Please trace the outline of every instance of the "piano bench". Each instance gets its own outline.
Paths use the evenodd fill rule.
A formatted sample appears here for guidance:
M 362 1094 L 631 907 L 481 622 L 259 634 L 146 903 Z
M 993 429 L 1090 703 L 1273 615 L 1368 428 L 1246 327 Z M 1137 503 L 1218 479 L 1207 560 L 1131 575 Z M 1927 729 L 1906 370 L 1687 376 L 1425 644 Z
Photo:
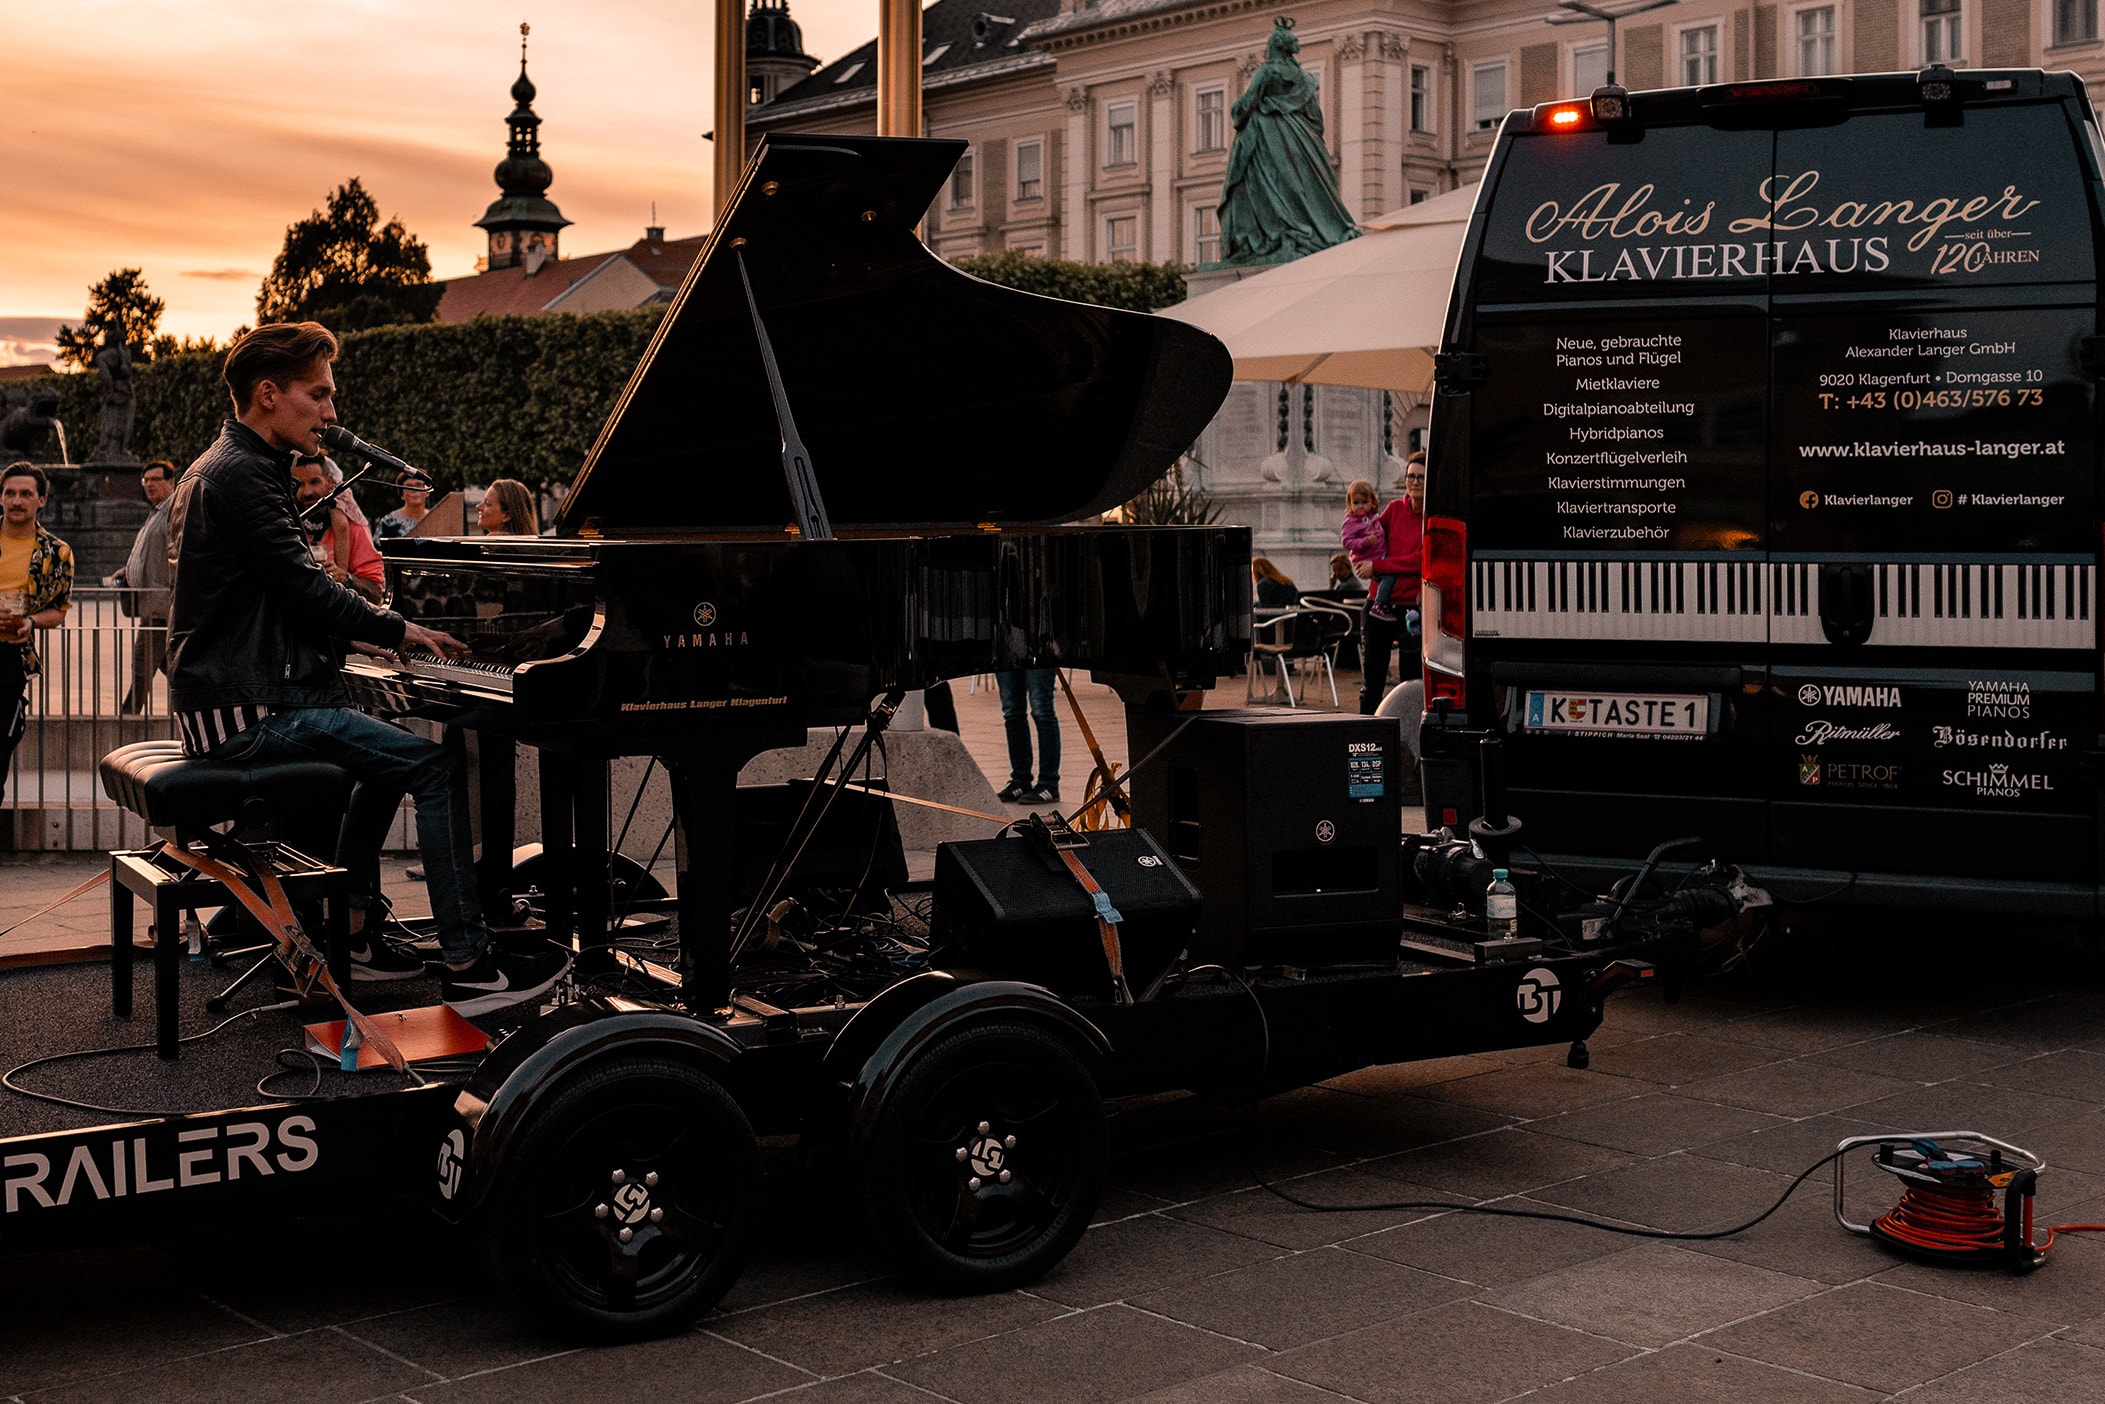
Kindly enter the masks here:
M 151 740 L 120 747 L 104 756 L 99 769 L 106 795 L 156 828 L 174 831 L 173 842 L 189 849 L 236 849 L 244 860 L 275 873 L 291 902 L 323 901 L 327 912 L 325 942 L 330 967 L 340 983 L 348 978 L 349 873 L 279 842 L 243 842 L 241 834 L 271 822 L 312 824 L 315 816 L 341 816 L 348 804 L 353 781 L 345 770 L 327 762 L 302 760 L 247 764 L 185 758 L 178 740 Z M 178 1057 L 178 1010 L 182 915 L 200 908 L 225 906 L 237 900 L 224 883 L 201 874 L 160 849 L 112 852 L 111 892 L 112 1008 L 119 1018 L 132 1014 L 133 900 L 151 903 L 155 933 L 155 1043 L 162 1059 Z M 215 998 L 215 1004 L 260 972 L 273 954 Z

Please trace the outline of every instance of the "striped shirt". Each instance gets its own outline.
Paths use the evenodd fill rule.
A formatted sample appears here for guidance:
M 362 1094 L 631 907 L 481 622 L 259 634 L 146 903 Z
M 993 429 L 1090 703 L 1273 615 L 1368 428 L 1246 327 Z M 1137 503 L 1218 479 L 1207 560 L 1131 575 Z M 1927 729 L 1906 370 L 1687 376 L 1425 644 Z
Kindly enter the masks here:
M 178 712 L 175 716 L 182 738 L 184 755 L 191 758 L 206 758 L 219 746 L 255 726 L 271 712 L 267 706 L 259 704 L 241 704 L 216 708 Z

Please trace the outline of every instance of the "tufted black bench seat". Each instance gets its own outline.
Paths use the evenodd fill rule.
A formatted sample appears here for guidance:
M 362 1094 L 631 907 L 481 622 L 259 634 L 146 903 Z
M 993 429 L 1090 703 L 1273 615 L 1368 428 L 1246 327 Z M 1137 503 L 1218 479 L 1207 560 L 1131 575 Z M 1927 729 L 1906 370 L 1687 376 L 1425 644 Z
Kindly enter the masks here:
M 214 842 L 239 842 L 239 834 L 274 821 L 284 828 L 336 821 L 348 805 L 353 780 L 342 768 L 322 761 L 283 761 L 252 764 L 186 759 L 177 740 L 151 740 L 125 745 L 105 755 L 99 770 L 106 795 L 156 828 L 173 831 L 176 842 L 194 850 L 217 824 L 235 826 Z M 156 1045 L 161 1058 L 176 1058 L 181 913 L 235 901 L 227 886 L 153 850 L 112 853 L 111 923 L 113 1010 L 120 1018 L 131 1015 L 134 898 L 151 902 L 156 926 L 155 965 Z M 339 981 L 347 978 L 348 874 L 284 843 L 249 843 L 248 852 L 275 870 L 291 900 L 326 900 L 329 962 Z

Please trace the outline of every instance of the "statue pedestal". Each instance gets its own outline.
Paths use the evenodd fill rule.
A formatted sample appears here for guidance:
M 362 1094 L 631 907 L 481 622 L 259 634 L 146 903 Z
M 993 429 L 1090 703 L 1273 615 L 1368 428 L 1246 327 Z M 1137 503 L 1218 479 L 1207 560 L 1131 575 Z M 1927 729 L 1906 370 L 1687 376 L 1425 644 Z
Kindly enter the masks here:
M 141 465 L 136 462 L 96 462 L 83 465 L 41 465 L 51 487 L 39 521 L 69 544 L 74 555 L 76 588 L 94 587 L 125 564 L 138 530 L 151 512 L 140 488 Z

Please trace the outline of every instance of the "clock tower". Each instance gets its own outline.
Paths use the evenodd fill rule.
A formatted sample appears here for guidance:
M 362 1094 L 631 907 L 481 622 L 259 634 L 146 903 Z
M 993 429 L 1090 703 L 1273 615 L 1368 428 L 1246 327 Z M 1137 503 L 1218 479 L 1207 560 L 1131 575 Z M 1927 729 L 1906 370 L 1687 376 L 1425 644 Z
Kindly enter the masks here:
M 487 269 L 492 270 L 521 266 L 532 276 L 545 262 L 557 258 L 559 230 L 570 223 L 544 194 L 553 179 L 549 166 L 540 158 L 539 126 L 541 120 L 531 107 L 537 91 L 527 75 L 526 41 L 530 26 L 521 23 L 521 72 L 509 91 L 516 105 L 506 120 L 509 130 L 507 157 L 496 166 L 494 176 L 501 193 L 476 224 L 488 232 Z

